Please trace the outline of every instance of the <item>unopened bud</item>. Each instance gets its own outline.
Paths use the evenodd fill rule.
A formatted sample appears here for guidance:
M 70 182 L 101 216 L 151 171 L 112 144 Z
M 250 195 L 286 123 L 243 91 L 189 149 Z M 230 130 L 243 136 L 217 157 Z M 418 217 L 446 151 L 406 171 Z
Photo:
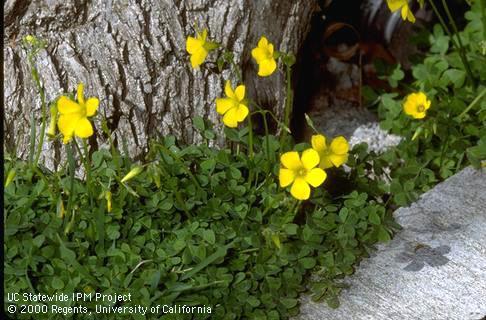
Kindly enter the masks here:
M 144 167 L 138 166 L 136 166 L 130 170 L 129 173 L 124 176 L 121 181 L 123 183 L 133 178 L 142 172 L 143 168 Z
M 111 203 L 112 197 L 112 193 L 110 191 L 106 191 L 105 194 L 105 199 L 107 202 L 107 212 L 111 212 L 112 208 L 112 201 Z
M 14 179 L 16 175 L 16 173 L 15 169 L 11 169 L 8 174 L 7 177 L 6 181 L 5 182 L 4 187 L 7 187 Z

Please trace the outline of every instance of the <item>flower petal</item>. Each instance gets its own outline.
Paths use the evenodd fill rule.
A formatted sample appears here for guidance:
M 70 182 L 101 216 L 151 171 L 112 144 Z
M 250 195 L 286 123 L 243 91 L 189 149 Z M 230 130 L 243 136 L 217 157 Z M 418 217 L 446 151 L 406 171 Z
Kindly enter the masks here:
M 260 62 L 259 67 L 258 75 L 262 77 L 270 76 L 276 69 L 277 65 L 275 60 L 273 59 L 267 59 Z
M 324 154 L 326 155 L 321 155 L 321 157 L 319 167 L 322 169 L 327 169 L 333 167 L 333 164 L 330 159 L 330 155 L 328 154 Z
M 407 16 L 407 20 L 411 22 L 411 23 L 415 23 L 416 20 L 411 10 L 409 9 L 408 8 Z
M 325 171 L 319 168 L 315 168 L 311 170 L 310 170 L 305 177 L 305 181 L 309 183 L 311 186 L 316 187 L 320 186 L 325 180 L 327 177 L 327 175 Z
M 93 135 L 93 128 L 89 120 L 85 117 L 84 117 L 80 119 L 77 123 L 74 131 L 75 135 L 81 138 L 87 138 Z
M 236 114 L 237 120 L 238 122 L 242 122 L 247 116 L 249 112 L 249 110 L 247 106 L 243 104 L 239 104 L 239 105 L 236 109 Z
M 387 4 L 390 10 L 390 11 L 394 12 L 400 9 L 406 2 L 403 0 L 387 0 Z
M 57 104 L 58 112 L 61 114 L 74 114 L 72 113 L 81 114 L 82 112 L 82 107 L 77 103 L 65 96 L 62 96 L 58 99 Z
M 79 83 L 77 89 L 77 99 L 80 105 L 84 105 L 85 101 L 84 100 L 84 85 L 83 83 Z
M 78 122 L 81 118 L 81 116 L 77 113 L 71 113 L 69 114 L 61 114 L 58 120 L 58 127 L 63 136 L 63 143 L 66 143 L 70 141 L 73 135 Z
M 264 48 L 265 50 L 268 45 L 268 40 L 265 36 L 261 36 L 260 41 L 259 39 L 258 46 L 260 48 Z
M 347 162 L 348 158 L 348 155 L 346 154 L 340 155 L 342 154 L 331 154 L 330 156 L 329 154 L 329 159 L 335 167 L 338 167 Z
M 251 53 L 252 57 L 255 59 L 258 64 L 262 61 L 266 59 L 267 59 L 267 57 L 266 50 L 263 49 L 259 47 L 255 48 L 251 51 Z
M 294 181 L 295 177 L 295 173 L 293 170 L 282 168 L 280 168 L 279 175 L 280 186 L 282 187 L 286 187 L 288 186 Z
M 240 102 L 244 99 L 245 95 L 245 86 L 243 85 L 241 85 L 237 87 L 234 92 L 235 92 L 235 95 L 238 101 Z
M 199 40 L 193 37 L 189 36 L 186 41 L 186 50 L 189 54 L 193 54 L 202 48 L 202 42 Z
M 216 110 L 219 114 L 223 115 L 230 109 L 235 107 L 235 101 L 231 99 L 227 98 L 217 98 L 216 101 Z
M 319 152 L 321 152 L 327 149 L 326 140 L 325 136 L 323 135 L 313 135 L 311 138 L 311 142 L 312 148 Z
M 308 184 L 304 179 L 299 177 L 295 179 L 293 183 L 290 191 L 293 197 L 299 200 L 305 200 L 309 199 L 310 195 L 310 188 Z
M 281 155 L 281 161 L 282 165 L 289 169 L 294 170 L 296 170 L 302 168 L 303 166 L 299 156 L 298 152 L 292 151 L 291 152 L 287 152 Z
M 308 149 L 303 152 L 302 157 L 302 161 L 304 168 L 308 169 L 309 170 L 315 167 L 319 164 L 320 160 L 320 158 L 318 152 L 313 149 Z
M 206 58 L 208 53 L 207 52 L 204 48 L 200 48 L 194 52 L 191 56 L 190 61 L 193 68 L 197 68 L 204 62 Z
M 334 138 L 330 146 L 331 151 L 333 154 L 337 154 L 342 155 L 348 153 L 349 149 L 349 145 L 346 139 L 342 136 L 337 136 L 339 137 Z
M 237 118 L 237 108 L 231 108 L 224 114 L 223 119 L 223 123 L 227 126 L 231 128 L 233 128 L 237 127 L 238 123 Z
M 230 99 L 236 100 L 236 96 L 231 86 L 231 84 L 230 80 L 227 80 L 225 84 L 225 93 L 228 98 L 232 98 Z
M 86 115 L 89 117 L 93 116 L 96 112 L 99 106 L 99 102 L 98 98 L 90 97 L 92 98 L 87 99 L 86 104 Z

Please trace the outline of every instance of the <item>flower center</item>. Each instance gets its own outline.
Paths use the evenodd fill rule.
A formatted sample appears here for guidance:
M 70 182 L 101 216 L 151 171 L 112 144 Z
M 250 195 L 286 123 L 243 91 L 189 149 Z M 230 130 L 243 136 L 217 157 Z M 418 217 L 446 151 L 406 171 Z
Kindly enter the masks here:
M 425 108 L 423 104 L 419 104 L 417 107 L 417 112 L 421 113 L 425 111 Z
M 300 168 L 299 170 L 298 168 L 297 175 L 300 177 L 305 177 L 307 173 L 307 170 L 304 168 Z

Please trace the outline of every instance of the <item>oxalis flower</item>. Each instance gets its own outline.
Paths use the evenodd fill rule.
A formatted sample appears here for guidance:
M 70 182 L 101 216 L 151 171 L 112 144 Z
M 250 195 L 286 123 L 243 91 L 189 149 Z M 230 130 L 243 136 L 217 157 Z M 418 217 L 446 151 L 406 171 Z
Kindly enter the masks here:
M 330 145 L 327 145 L 326 141 L 326 137 L 323 135 L 313 135 L 311 139 L 312 148 L 319 154 L 320 158 L 320 168 L 325 169 L 333 167 L 333 166 L 338 167 L 347 162 L 348 159 L 349 145 L 347 141 L 344 137 L 340 136 L 333 139 Z
M 259 66 L 258 75 L 262 77 L 270 76 L 276 69 L 277 65 L 276 61 L 274 57 L 274 48 L 273 44 L 269 42 L 265 36 L 262 36 L 259 41 L 257 47 L 253 49 L 251 53 L 256 62 Z
M 389 9 L 393 12 L 397 11 L 401 9 L 401 15 L 403 20 L 407 20 L 413 23 L 416 21 L 414 16 L 412 12 L 409 7 L 408 0 L 387 0 L 387 2 Z
M 94 115 L 98 109 L 99 103 L 99 99 L 94 97 L 88 98 L 85 102 L 84 95 L 84 85 L 80 83 L 77 89 L 77 102 L 72 100 L 66 96 L 61 96 L 57 102 L 57 109 L 60 115 L 58 121 L 58 127 L 63 136 L 63 143 L 68 143 L 74 135 L 81 138 L 89 138 L 93 133 L 93 128 L 88 118 Z
M 216 99 L 216 110 L 219 114 L 223 115 L 223 123 L 227 126 L 232 128 L 237 127 L 238 123 L 243 121 L 247 117 L 249 110 L 244 99 L 245 95 L 245 85 L 239 85 L 234 91 L 231 86 L 231 82 L 228 80 L 225 85 L 225 90 L 226 98 L 220 98 Z
M 298 152 L 290 152 L 284 153 L 281 157 L 281 163 L 283 167 L 280 168 L 279 175 L 280 187 L 286 187 L 292 184 L 290 192 L 293 197 L 299 200 L 305 200 L 310 198 L 310 185 L 314 187 L 320 186 L 325 180 L 327 176 L 324 170 L 315 167 L 319 164 L 320 160 L 318 153 L 312 149 L 306 149 L 300 158 Z
M 406 114 L 416 119 L 423 119 L 426 115 L 426 111 L 431 107 L 431 101 L 427 99 L 427 96 L 422 91 L 417 93 L 412 93 L 407 96 L 403 106 L 403 109 Z
M 209 52 L 214 49 L 218 47 L 218 44 L 211 42 L 207 40 L 208 33 L 207 29 L 203 29 L 202 33 L 197 32 L 196 38 L 189 36 L 186 41 L 186 49 L 190 56 L 190 61 L 193 68 L 197 69 L 205 60 Z

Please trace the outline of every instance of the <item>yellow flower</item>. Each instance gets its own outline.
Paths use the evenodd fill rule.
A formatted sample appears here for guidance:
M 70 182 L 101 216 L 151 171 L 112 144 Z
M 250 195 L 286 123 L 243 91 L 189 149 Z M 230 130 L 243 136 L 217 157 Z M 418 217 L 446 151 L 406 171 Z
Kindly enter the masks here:
M 208 32 L 206 28 L 201 33 L 197 32 L 196 38 L 189 36 L 186 41 L 186 50 L 190 55 L 190 61 L 193 68 L 197 69 L 205 60 L 209 52 L 210 51 L 218 47 L 218 44 L 213 42 L 207 41 Z
M 317 187 L 323 183 L 327 176 L 324 170 L 315 167 L 319 164 L 320 159 L 318 153 L 312 149 L 307 149 L 302 153 L 302 157 L 300 159 L 298 152 L 290 152 L 284 153 L 281 157 L 281 163 L 283 167 L 280 168 L 279 175 L 280 187 L 286 187 L 292 184 L 291 190 L 290 191 L 293 197 L 299 200 L 307 200 L 310 196 L 310 189 L 309 184 L 314 187 Z
M 230 81 L 228 80 L 225 86 L 225 90 L 226 98 L 220 98 L 216 99 L 216 110 L 219 114 L 223 115 L 223 123 L 227 126 L 232 128 L 237 127 L 238 123 L 243 121 L 247 117 L 249 110 L 244 99 L 245 95 L 245 85 L 240 85 L 234 90 L 232 89 Z
M 427 99 L 427 97 L 422 91 L 417 93 L 413 93 L 408 95 L 403 106 L 403 109 L 406 114 L 416 119 L 423 119 L 426 115 L 426 111 L 431 107 L 431 101 Z
M 330 168 L 333 166 L 338 167 L 347 162 L 348 157 L 349 145 L 345 138 L 341 136 L 334 138 L 329 146 L 326 143 L 326 137 L 323 135 L 312 135 L 311 142 L 313 149 L 317 151 L 320 157 L 320 168 L 325 169 Z
M 253 49 L 251 53 L 253 58 L 255 59 L 259 67 L 258 75 L 262 77 L 269 76 L 276 70 L 277 65 L 276 61 L 274 57 L 274 48 L 273 44 L 269 42 L 265 36 L 262 36 L 258 43 L 257 47 Z
M 65 96 L 60 97 L 57 102 L 57 107 L 59 114 L 58 127 L 63 136 L 63 143 L 68 143 L 74 135 L 81 138 L 89 138 L 93 133 L 93 128 L 87 117 L 93 116 L 97 111 L 99 104 L 99 100 L 93 97 L 89 98 L 85 101 L 83 92 L 84 90 L 84 85 L 80 83 L 77 89 L 77 102 Z
M 401 15 L 403 20 L 407 20 L 413 23 L 415 22 L 415 18 L 412 12 L 409 7 L 408 0 L 387 0 L 387 2 L 389 9 L 393 12 L 397 11 L 401 9 Z

